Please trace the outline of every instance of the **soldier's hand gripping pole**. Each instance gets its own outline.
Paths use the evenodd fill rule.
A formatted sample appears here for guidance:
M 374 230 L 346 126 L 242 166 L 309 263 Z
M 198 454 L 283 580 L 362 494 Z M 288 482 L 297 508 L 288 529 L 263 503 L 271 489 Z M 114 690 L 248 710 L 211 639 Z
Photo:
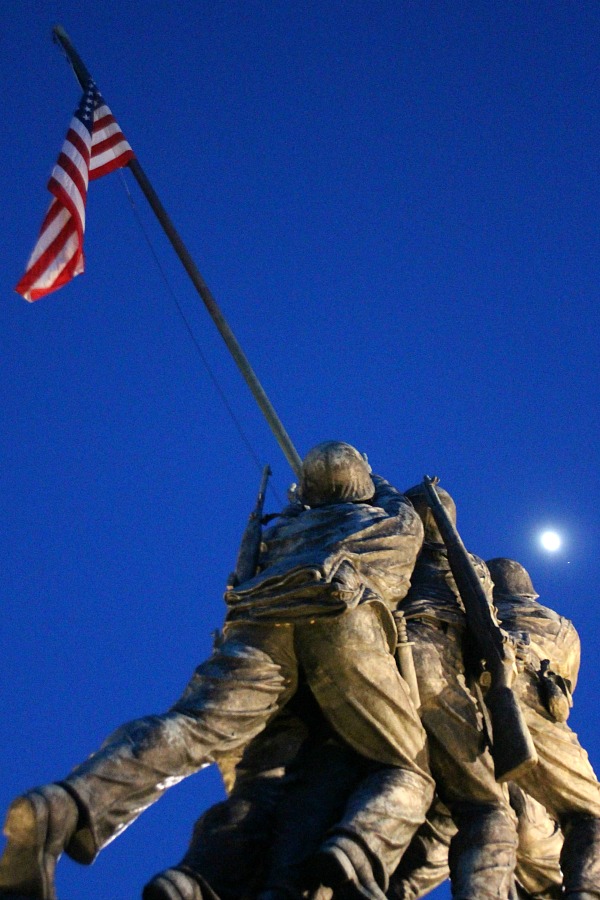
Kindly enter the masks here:
M 484 661 L 491 683 L 485 697 L 492 725 L 492 753 L 497 781 L 507 781 L 517 778 L 536 764 L 537 756 L 530 734 L 511 686 L 516 673 L 514 652 L 507 639 L 507 634 L 501 628 L 495 618 L 484 589 L 462 540 L 441 502 L 435 487 L 438 479 L 425 476 L 423 483 L 430 508 L 447 550 L 450 568 L 465 608 L 468 631 L 479 658 Z
M 231 588 L 253 577 L 256 572 L 259 557 L 262 531 L 261 522 L 268 479 L 272 473 L 268 464 L 263 470 L 260 486 L 255 506 L 250 514 L 248 523 L 243 535 L 238 554 L 234 573 L 230 577 Z

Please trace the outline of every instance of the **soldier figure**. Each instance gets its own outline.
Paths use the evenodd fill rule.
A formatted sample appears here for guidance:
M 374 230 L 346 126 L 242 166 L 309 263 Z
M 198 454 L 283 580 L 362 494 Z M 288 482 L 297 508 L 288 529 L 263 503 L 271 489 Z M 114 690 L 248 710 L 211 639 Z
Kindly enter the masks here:
M 431 770 L 441 799 L 449 809 L 458 830 L 451 842 L 449 858 L 453 897 L 457 900 L 495 900 L 509 897 L 516 863 L 516 817 L 510 805 L 506 786 L 496 783 L 492 756 L 486 745 L 481 710 L 469 686 L 464 660 L 467 647 L 467 633 L 464 609 L 450 569 L 446 549 L 427 502 L 423 485 L 418 485 L 406 492 L 423 520 L 425 532 L 423 549 L 414 570 L 408 595 L 400 604 L 412 647 L 421 700 L 420 715 L 428 737 Z M 470 555 L 491 603 L 492 585 L 488 570 L 483 560 Z M 449 494 L 438 487 L 438 495 L 451 520 L 456 522 L 456 507 Z
M 301 689 L 284 711 L 249 745 L 232 781 L 228 765 L 223 772 L 232 790 L 227 799 L 207 810 L 196 823 L 189 848 L 179 864 L 155 876 L 143 891 L 145 900 L 302 900 L 310 883 L 307 862 L 343 813 L 345 805 L 369 769 L 369 762 L 341 743 L 310 700 L 310 695 Z M 559 827 L 540 804 L 513 784 L 508 785 L 512 807 L 518 817 L 518 840 L 515 893 L 510 894 L 511 900 L 557 900 L 562 896 L 562 876 L 559 861 L 563 840 Z M 418 900 L 449 878 L 448 856 L 450 844 L 457 830 L 447 807 L 436 797 L 422 826 L 417 831 L 390 880 L 386 895 L 389 900 Z M 327 900 L 328 892 L 317 889 L 310 893 L 311 900 Z
M 297 688 L 299 666 L 327 720 L 343 739 L 374 764 L 362 783 L 360 803 L 351 804 L 319 853 L 323 880 L 355 897 L 381 897 L 389 876 L 425 815 L 433 794 L 433 781 L 429 773 L 425 735 L 393 657 L 395 630 L 390 611 L 405 594 L 423 536 L 422 523 L 409 502 L 382 479 L 375 484 L 365 459 L 348 444 L 330 441 L 313 449 L 304 460 L 300 488 L 303 505 L 289 511 L 266 532 L 257 575 L 227 592 L 228 612 L 223 639 L 208 661 L 200 665 L 180 699 L 167 713 L 137 719 L 113 732 L 100 749 L 59 783 L 41 787 L 16 799 L 9 809 L 5 827 L 8 843 L 0 867 L 0 896 L 12 893 L 49 900 L 55 898 L 54 867 L 63 850 L 80 863 L 89 861 L 170 786 L 209 763 L 248 744 L 289 701 Z
M 540 604 L 528 573 L 518 562 L 502 557 L 487 562 L 494 584 L 493 598 L 503 625 L 517 640 L 524 635 L 527 643 L 524 670 L 515 683 L 515 689 L 538 756 L 538 763 L 531 771 L 518 778 L 519 785 L 541 803 L 560 824 L 564 835 L 561 863 L 564 880 L 564 895 L 572 900 L 597 900 L 600 896 L 600 786 L 588 758 L 577 737 L 566 723 L 579 669 L 580 645 L 577 633 L 572 623 L 552 610 Z
M 449 841 L 454 896 L 460 900 L 507 899 L 511 893 L 517 845 L 516 817 L 509 803 L 508 788 L 496 783 L 492 758 L 486 747 L 480 710 L 467 685 L 463 658 L 466 633 L 465 617 L 440 536 L 420 487 L 408 491 L 425 523 L 425 544 L 413 573 L 411 590 L 401 603 L 413 648 L 422 703 L 420 711 L 428 735 L 432 768 L 438 780 L 438 791 L 450 808 L 459 832 L 448 816 L 430 820 L 429 831 L 439 826 L 441 869 L 416 872 L 414 854 L 425 841 L 431 854 L 434 842 L 427 839 L 427 829 L 422 831 L 412 849 L 412 856 L 392 878 L 391 893 L 418 896 L 427 879 L 446 878 Z M 267 731 L 248 750 L 258 750 L 242 768 L 242 777 L 230 800 L 201 818 L 182 866 L 202 875 L 224 900 L 240 897 L 234 883 L 249 858 L 240 834 L 240 856 L 234 865 L 221 866 L 223 838 L 228 840 L 240 803 L 250 822 L 267 820 L 278 812 L 262 809 L 256 784 L 267 772 L 275 806 L 287 764 L 279 755 L 281 779 L 274 778 L 277 756 L 266 743 Z M 317 735 L 312 737 L 313 764 L 307 765 L 293 755 L 301 786 L 287 790 L 287 808 L 297 811 L 300 806 L 318 839 L 322 830 L 333 824 L 340 791 L 351 792 L 354 762 Z M 292 869 L 309 846 L 293 847 L 298 820 L 293 814 L 291 830 L 284 815 L 275 829 L 276 838 L 270 854 L 276 863 L 264 874 L 268 900 L 289 896 L 301 896 L 302 874 Z M 484 562 L 474 558 L 491 602 L 491 580 Z M 439 490 L 443 504 L 455 520 L 455 504 L 446 492 Z M 338 751 L 337 766 L 324 778 L 325 761 Z M 158 876 L 156 882 L 179 879 L 177 869 Z M 146 900 L 163 900 L 163 895 L 151 893 L 152 885 L 147 888 Z M 554 834 L 556 827 L 542 815 L 544 828 Z M 302 828 L 302 840 L 307 843 L 311 828 Z M 376 831 L 378 821 L 362 821 Z M 306 796 L 312 775 L 313 796 Z M 244 831 L 259 833 L 244 822 Z M 364 830 L 362 841 L 369 841 L 369 830 Z M 355 794 L 351 804 L 365 799 Z M 318 791 L 314 779 L 323 786 Z M 293 862 L 286 871 L 286 860 Z M 288 737 L 288 749 L 294 741 Z

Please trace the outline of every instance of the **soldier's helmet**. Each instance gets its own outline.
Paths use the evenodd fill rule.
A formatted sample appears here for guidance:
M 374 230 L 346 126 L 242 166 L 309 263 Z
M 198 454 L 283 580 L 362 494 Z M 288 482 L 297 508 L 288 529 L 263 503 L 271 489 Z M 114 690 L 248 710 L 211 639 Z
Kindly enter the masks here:
M 428 503 L 425 488 L 421 482 L 405 491 L 405 495 L 410 499 L 415 509 L 419 515 L 423 523 L 426 541 L 441 542 L 442 538 Z M 438 485 L 436 485 L 436 491 L 442 504 L 453 524 L 456 524 L 457 516 L 455 502 L 449 493 Z
M 535 590 L 528 572 L 521 564 L 516 561 L 506 558 L 495 558 L 486 562 L 494 584 L 494 596 L 513 596 L 517 595 L 535 598 L 539 596 Z
M 303 503 L 311 507 L 338 502 L 356 502 L 369 500 L 374 496 L 375 488 L 371 475 L 371 468 L 363 455 L 349 444 L 337 441 L 326 441 L 311 449 L 303 461 L 300 483 L 300 497 Z

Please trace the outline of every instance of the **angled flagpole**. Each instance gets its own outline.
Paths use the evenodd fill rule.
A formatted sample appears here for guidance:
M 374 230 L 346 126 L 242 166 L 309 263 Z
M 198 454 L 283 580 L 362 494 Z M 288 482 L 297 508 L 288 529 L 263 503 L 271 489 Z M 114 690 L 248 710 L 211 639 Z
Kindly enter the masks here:
M 208 287 L 141 166 L 138 160 L 134 156 L 127 164 L 149 203 L 219 331 L 270 427 L 294 473 L 300 478 L 301 459 L 283 425 Z M 62 26 L 56 25 L 53 29 L 54 38 L 62 47 L 83 90 L 92 79 L 90 74 Z

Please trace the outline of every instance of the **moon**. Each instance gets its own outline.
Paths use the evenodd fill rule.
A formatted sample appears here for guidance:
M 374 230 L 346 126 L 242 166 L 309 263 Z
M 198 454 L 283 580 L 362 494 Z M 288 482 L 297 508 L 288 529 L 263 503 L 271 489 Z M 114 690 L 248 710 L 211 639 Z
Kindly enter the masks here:
M 556 552 L 562 546 L 562 540 L 560 535 L 556 532 L 552 530 L 545 530 L 540 535 L 539 540 L 543 549 L 549 552 Z

